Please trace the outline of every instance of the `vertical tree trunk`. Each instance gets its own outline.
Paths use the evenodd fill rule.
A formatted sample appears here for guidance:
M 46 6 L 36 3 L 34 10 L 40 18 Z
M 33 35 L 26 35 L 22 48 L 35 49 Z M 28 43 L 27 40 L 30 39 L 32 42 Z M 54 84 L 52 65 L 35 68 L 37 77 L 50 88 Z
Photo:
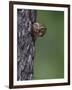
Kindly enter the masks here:
M 31 80 L 33 75 L 33 66 L 34 58 L 35 44 L 35 40 L 33 39 L 32 32 L 32 25 L 35 21 L 36 23 L 36 14 L 37 14 L 35 10 L 20 9 L 18 9 L 17 12 L 17 80 Z

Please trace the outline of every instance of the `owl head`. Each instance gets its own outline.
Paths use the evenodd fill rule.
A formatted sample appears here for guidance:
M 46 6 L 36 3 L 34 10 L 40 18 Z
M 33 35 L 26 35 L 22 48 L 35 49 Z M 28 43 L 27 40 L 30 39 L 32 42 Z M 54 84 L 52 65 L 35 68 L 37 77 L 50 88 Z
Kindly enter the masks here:
M 34 37 L 35 37 L 38 38 L 36 37 L 41 37 L 45 35 L 46 31 L 47 30 L 45 26 L 37 22 L 36 21 L 33 25 L 33 33 Z

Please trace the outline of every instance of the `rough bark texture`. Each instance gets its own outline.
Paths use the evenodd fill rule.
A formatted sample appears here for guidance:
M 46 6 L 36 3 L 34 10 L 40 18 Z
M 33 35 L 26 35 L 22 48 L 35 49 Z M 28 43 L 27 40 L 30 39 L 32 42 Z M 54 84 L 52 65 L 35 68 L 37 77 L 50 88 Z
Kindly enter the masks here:
M 31 80 L 33 75 L 33 68 L 34 58 L 35 44 L 35 40 L 33 39 L 32 32 L 32 26 L 35 21 L 36 23 L 36 11 L 34 10 L 29 10 L 25 9 L 27 10 L 23 9 L 18 9 L 17 12 L 17 80 Z

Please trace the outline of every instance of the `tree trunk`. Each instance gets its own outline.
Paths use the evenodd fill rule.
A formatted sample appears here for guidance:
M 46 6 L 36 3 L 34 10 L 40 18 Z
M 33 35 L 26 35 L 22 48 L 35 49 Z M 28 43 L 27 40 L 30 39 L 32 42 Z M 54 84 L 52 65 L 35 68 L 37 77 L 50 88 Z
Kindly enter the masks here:
M 22 9 L 18 9 L 17 12 L 17 80 L 31 80 L 33 76 L 33 67 L 34 59 L 35 45 L 35 41 L 32 35 L 32 26 L 35 21 L 36 23 L 36 17 L 37 13 L 36 10 L 32 10 Z

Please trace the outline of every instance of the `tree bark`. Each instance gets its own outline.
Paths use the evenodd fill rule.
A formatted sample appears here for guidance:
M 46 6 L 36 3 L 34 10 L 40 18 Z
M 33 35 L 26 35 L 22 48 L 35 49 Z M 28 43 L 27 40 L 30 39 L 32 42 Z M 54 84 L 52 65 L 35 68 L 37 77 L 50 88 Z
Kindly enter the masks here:
M 22 9 L 18 9 L 17 12 L 17 80 L 31 80 L 33 77 L 33 67 L 34 59 L 35 45 L 35 41 L 32 35 L 32 26 L 35 21 L 36 23 L 36 18 L 37 14 L 36 10 L 32 10 Z

